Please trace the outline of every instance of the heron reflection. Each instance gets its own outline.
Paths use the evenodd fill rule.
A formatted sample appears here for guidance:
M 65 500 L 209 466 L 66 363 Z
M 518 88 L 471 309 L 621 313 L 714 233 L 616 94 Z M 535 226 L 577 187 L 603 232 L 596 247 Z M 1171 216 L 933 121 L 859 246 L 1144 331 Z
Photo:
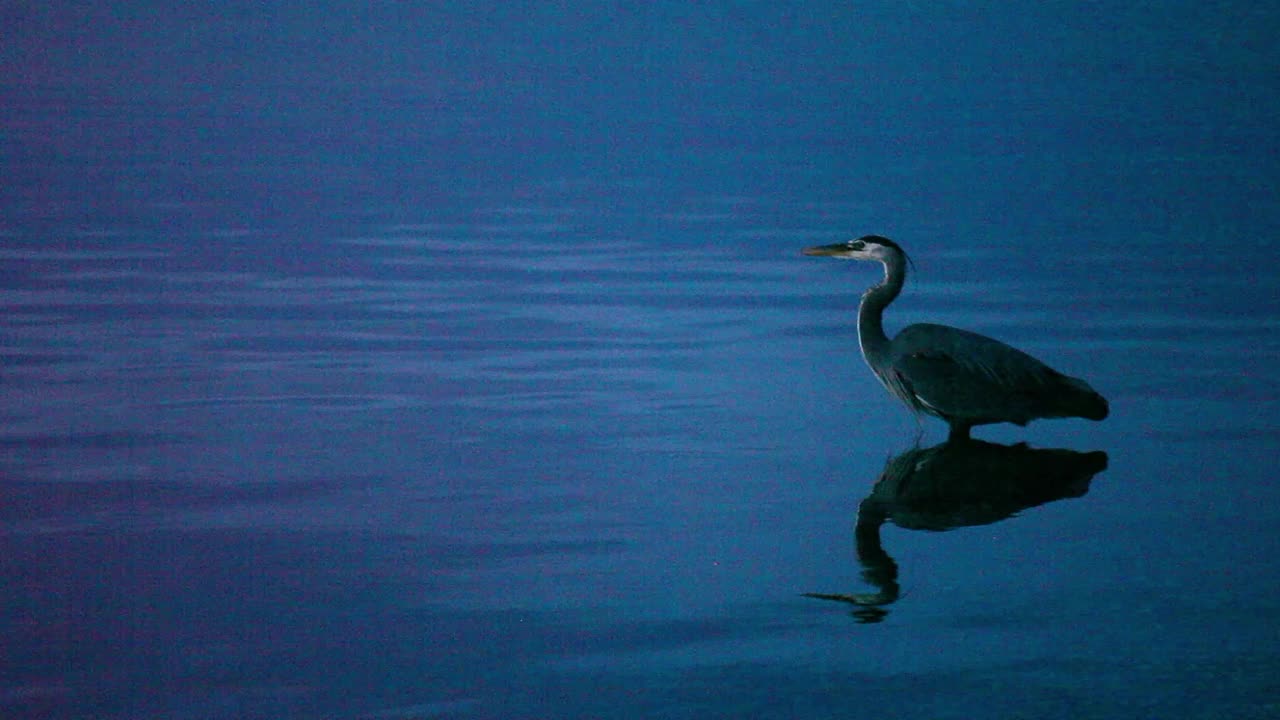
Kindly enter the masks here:
M 862 578 L 876 590 L 872 592 L 851 594 L 804 593 L 808 597 L 854 604 L 854 615 L 864 622 L 877 622 L 889 612 L 884 608 L 899 599 L 898 563 L 884 550 L 879 532 L 887 520 L 903 529 L 937 531 L 990 524 L 1009 518 L 1020 511 L 1057 500 L 1085 495 L 1093 477 L 1107 467 L 1108 458 L 1104 451 L 1081 452 L 1065 449 L 1035 449 L 1024 444 L 1004 445 L 974 440 L 960 440 L 906 452 L 889 460 L 869 495 L 859 505 L 854 535 L 857 558 L 862 567 Z
M 805 248 L 805 255 L 880 262 L 884 265 L 885 279 L 865 292 L 859 305 L 858 322 L 859 341 L 864 360 L 886 389 L 915 412 L 936 416 L 948 423 L 951 439 L 968 438 L 972 426 L 1008 422 L 1023 426 L 1034 419 L 1078 417 L 1101 421 L 1110 413 L 1107 401 L 1083 380 L 1062 374 L 1020 350 L 983 335 L 943 325 L 924 323 L 909 325 L 890 340 L 883 329 L 883 312 L 903 289 L 908 257 L 901 247 L 888 238 L 870 235 L 848 242 Z

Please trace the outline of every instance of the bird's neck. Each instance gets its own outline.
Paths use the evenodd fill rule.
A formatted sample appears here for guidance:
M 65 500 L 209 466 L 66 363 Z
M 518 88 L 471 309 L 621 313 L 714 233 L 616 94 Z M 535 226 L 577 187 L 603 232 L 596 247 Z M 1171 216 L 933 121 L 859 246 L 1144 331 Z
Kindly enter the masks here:
M 870 288 L 863 294 L 859 308 L 858 326 L 860 346 L 864 357 L 874 369 L 878 365 L 872 360 L 887 357 L 890 343 L 883 326 L 883 310 L 899 295 L 905 280 L 905 269 L 901 263 L 887 263 L 885 267 L 885 277 L 882 282 Z

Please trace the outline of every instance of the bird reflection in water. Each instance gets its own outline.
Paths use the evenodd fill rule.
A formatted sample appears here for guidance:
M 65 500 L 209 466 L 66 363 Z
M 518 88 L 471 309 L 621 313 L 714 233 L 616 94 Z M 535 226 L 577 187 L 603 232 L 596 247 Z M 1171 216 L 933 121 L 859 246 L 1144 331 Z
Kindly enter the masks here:
M 1009 518 L 1020 511 L 1060 499 L 1084 496 L 1093 477 L 1107 467 L 1108 457 L 1103 451 L 1081 452 L 1064 449 L 1034 449 L 1024 443 L 1004 445 L 974 440 L 960 440 L 922 449 L 916 448 L 890 459 L 870 494 L 859 505 L 855 530 L 856 553 L 864 578 L 876 591 L 856 594 L 804 593 L 808 597 L 843 602 L 857 606 L 852 614 L 862 622 L 878 622 L 888 614 L 886 607 L 896 601 L 900 594 L 897 562 L 884 550 L 879 533 L 886 520 L 904 529 L 939 531 L 990 524 Z

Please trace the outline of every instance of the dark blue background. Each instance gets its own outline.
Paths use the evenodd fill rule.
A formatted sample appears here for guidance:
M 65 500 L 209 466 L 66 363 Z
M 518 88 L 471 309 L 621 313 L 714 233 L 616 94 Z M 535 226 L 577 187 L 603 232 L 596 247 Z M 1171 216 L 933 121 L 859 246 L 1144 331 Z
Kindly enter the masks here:
M 872 712 L 895 717 L 1273 717 L 1278 707 L 1275 445 L 1280 438 L 1280 287 L 1276 269 L 1280 14 L 1257 3 L 1039 3 L 1023 7 L 889 1 L 881 4 L 506 3 L 342 4 L 7 4 L 0 13 L 0 604 L 0 714 L 14 718 L 835 717 Z M 866 591 L 853 550 L 853 517 L 893 455 L 941 440 L 941 425 L 925 419 L 923 433 L 862 366 L 851 324 L 857 295 L 877 269 L 799 257 L 800 247 L 875 231 L 898 239 L 918 262 L 887 322 L 938 321 L 992 334 L 1088 380 L 1112 401 L 1112 418 L 979 429 L 985 439 L 1108 454 L 1087 492 L 993 524 L 932 533 L 886 524 L 880 536 L 899 569 L 903 595 L 876 624 L 800 593 Z

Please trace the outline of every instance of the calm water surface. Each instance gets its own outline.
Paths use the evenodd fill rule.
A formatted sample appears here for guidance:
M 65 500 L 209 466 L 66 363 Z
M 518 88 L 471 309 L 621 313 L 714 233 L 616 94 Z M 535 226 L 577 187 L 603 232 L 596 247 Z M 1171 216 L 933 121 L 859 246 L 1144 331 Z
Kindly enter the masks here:
M 455 196 L 408 222 L 348 221 L 340 226 L 269 232 L 246 226 L 213 226 L 167 235 L 121 225 L 67 222 L 45 235 L 16 228 L 4 238 L 4 369 L 5 707 L 17 717 L 670 717 L 831 715 L 866 706 L 897 717 L 970 717 L 976 702 L 992 715 L 1108 716 L 1117 712 L 1264 717 L 1276 711 L 1277 491 L 1270 459 L 1277 439 L 1275 278 L 1158 257 L 1139 275 L 1126 270 L 1115 242 L 1077 243 L 1030 253 L 1011 238 L 904 237 L 920 260 L 892 322 L 934 319 L 990 332 L 1087 378 L 1111 398 L 1114 416 L 1102 424 L 1066 421 L 980 431 L 987 440 L 1088 453 L 1011 470 L 1015 487 L 1063 481 L 1040 496 L 1010 499 L 999 469 L 965 497 L 895 497 L 895 456 L 942 441 L 940 423 L 917 424 L 885 395 L 861 363 L 851 322 L 858 292 L 878 276 L 874 267 L 799 257 L 799 246 L 839 237 L 865 210 L 819 199 L 697 195 L 653 201 L 648 184 L 594 185 L 587 181 L 536 186 L 523 195 Z M 896 591 L 866 607 L 806 597 L 875 594 L 890 573 Z M 1229 314 L 1215 306 L 1237 294 L 1270 299 L 1270 306 Z M 889 499 L 879 527 L 866 503 L 874 487 Z M 982 473 L 944 460 L 938 472 L 968 479 Z M 1054 481 L 1054 468 L 1080 456 L 1093 459 Z
M 173 18 L 158 33 L 191 42 L 120 50 L 142 24 L 78 15 L 86 54 L 55 49 L 65 25 L 35 17 L 30 35 L 54 49 L 0 59 L 29 73 L 6 83 L 0 247 L 0 713 L 4 718 L 361 718 L 1270 718 L 1280 715 L 1280 491 L 1274 467 L 1280 436 L 1280 205 L 1275 200 L 1274 43 L 1251 41 L 1256 17 L 1218 28 L 1245 54 L 1196 63 L 1209 18 L 1187 10 L 1131 20 L 1143 33 L 1113 39 L 1050 8 L 1051 22 L 891 9 L 843 18 L 830 35 L 761 13 L 762 34 L 724 35 L 725 19 L 669 7 L 683 34 L 648 37 L 674 18 L 613 17 L 556 35 L 515 15 L 495 24 L 460 11 L 428 19 L 452 41 L 424 46 L 413 22 L 350 22 L 344 45 L 294 45 L 275 66 L 246 51 L 240 76 L 212 48 L 273 48 L 270 24 Z M 942 423 L 915 420 L 880 388 L 858 355 L 853 311 L 878 267 L 801 257 L 800 248 L 874 231 L 900 240 L 917 262 L 887 323 L 943 322 L 996 336 L 1088 381 L 1111 400 L 1111 418 L 980 428 L 974 450 L 941 449 Z M 950 48 L 977 33 L 998 38 L 960 71 Z M 334 32 L 320 13 L 292 28 L 286 41 Z M 918 62 L 886 38 L 935 53 Z

